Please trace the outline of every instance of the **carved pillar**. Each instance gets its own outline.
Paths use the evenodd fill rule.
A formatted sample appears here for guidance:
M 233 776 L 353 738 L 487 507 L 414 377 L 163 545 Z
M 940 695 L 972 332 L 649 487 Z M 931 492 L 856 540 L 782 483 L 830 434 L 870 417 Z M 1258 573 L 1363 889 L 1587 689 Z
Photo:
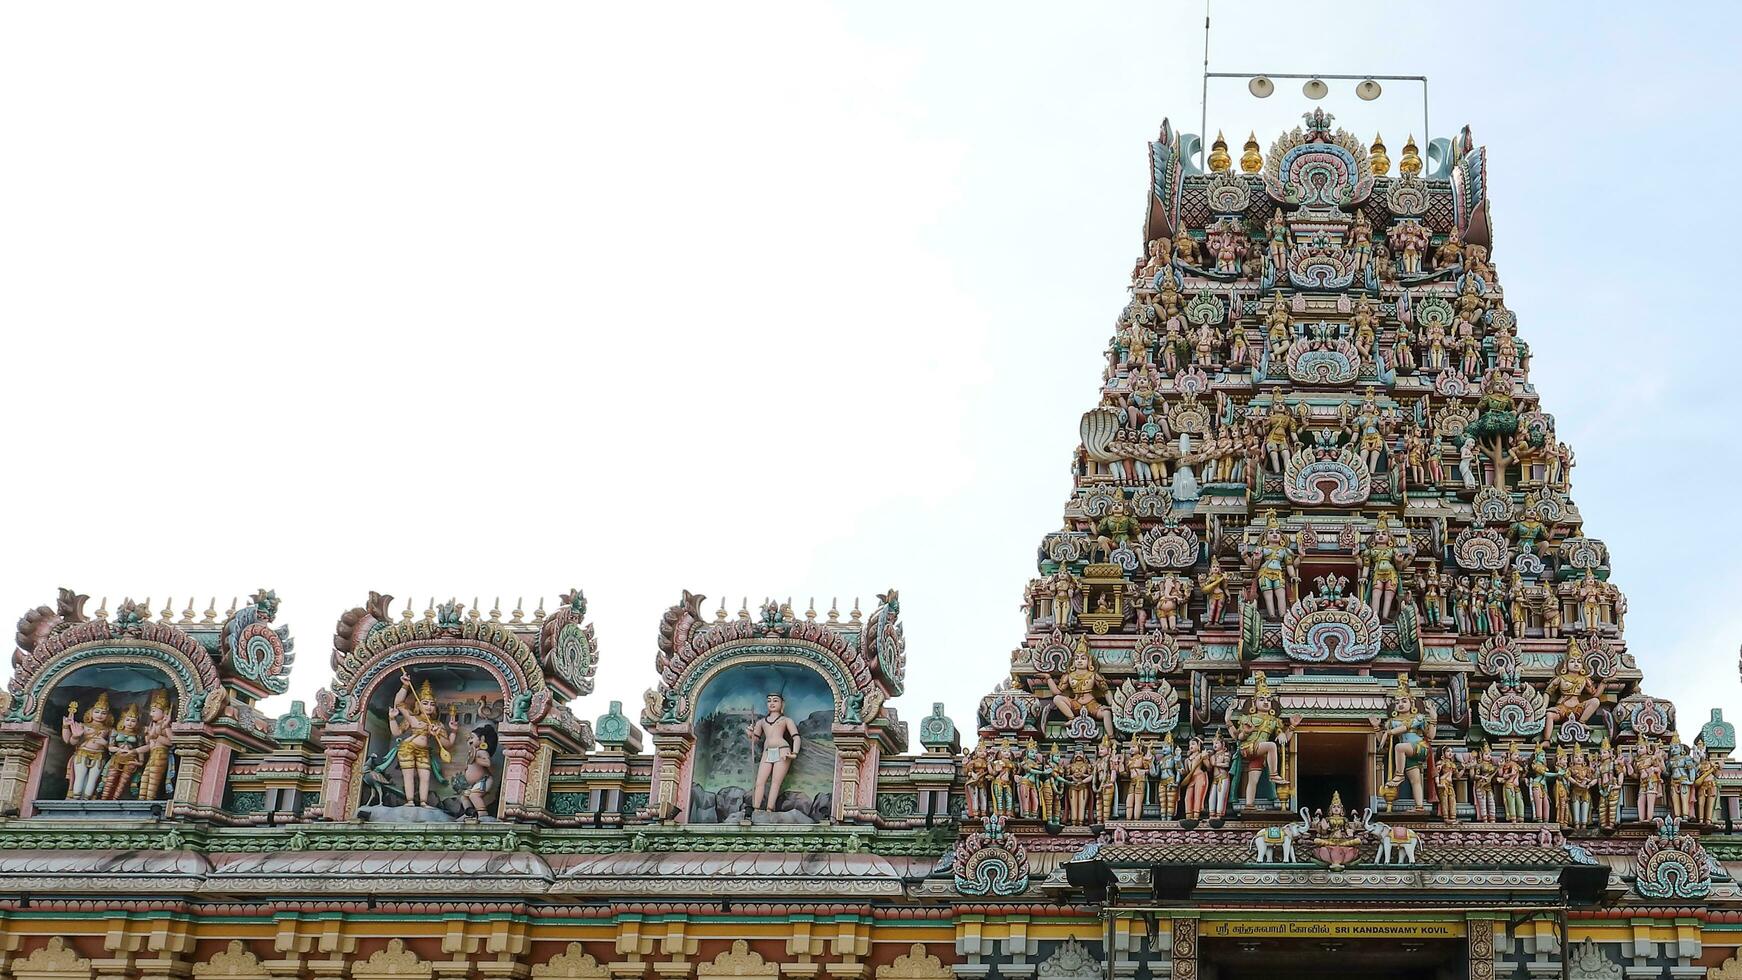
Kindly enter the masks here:
M 1470 919 L 1467 923 L 1467 941 L 1469 965 L 1469 975 L 1472 980 L 1495 980 L 1495 946 L 1492 920 L 1485 919 Z
M 1198 920 L 1194 918 L 1183 918 L 1177 917 L 1172 920 L 1172 980 L 1198 980 Z
M 179 815 L 202 810 L 201 792 L 207 762 L 214 748 L 213 740 L 201 731 L 172 733 L 172 747 L 176 757 L 177 775 L 170 810 Z M 209 809 L 215 810 L 220 808 L 214 803 Z
M 535 788 L 537 799 L 533 799 L 532 773 L 539 750 L 539 743 L 530 725 L 503 725 L 499 735 L 503 757 L 503 767 L 500 796 L 503 813 L 507 814 L 516 808 L 538 809 L 544 804 L 542 787 Z
M 30 785 L 33 766 L 45 742 L 45 735 L 32 726 L 22 730 L 10 730 L 0 733 L 0 817 L 21 814 L 26 801 L 26 793 Z
M 325 817 L 330 820 L 343 820 L 352 815 L 353 801 L 353 787 L 356 765 L 364 746 L 363 735 L 357 732 L 329 733 L 322 738 L 325 761 L 325 775 L 322 789 L 321 806 Z
M 695 739 L 689 732 L 681 730 L 674 732 L 655 732 L 653 737 L 657 758 L 655 790 L 652 806 L 655 815 L 663 820 L 674 820 L 678 812 L 687 808 L 688 786 L 682 776 Z
M 837 756 L 837 771 L 832 818 L 837 821 L 853 821 L 859 819 L 861 812 L 859 800 L 861 773 L 867 750 L 866 738 L 862 733 L 854 729 L 843 730 L 838 726 L 834 732 L 835 747 Z

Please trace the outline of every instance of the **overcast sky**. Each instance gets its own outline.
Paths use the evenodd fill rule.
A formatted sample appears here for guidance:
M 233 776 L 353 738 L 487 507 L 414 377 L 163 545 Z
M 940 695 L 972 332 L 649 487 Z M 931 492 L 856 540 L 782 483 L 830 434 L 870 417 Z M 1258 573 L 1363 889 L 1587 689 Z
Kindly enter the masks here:
M 719 597 L 848 603 L 899 586 L 910 644 L 907 719 L 941 699 L 964 730 L 1021 637 L 1018 603 L 1040 536 L 1059 523 L 1079 414 L 1094 405 L 1104 346 L 1141 244 L 1147 145 L 1163 119 L 1198 130 L 1204 11 L 1196 3 L 235 3 L 6 4 L 0 10 L 0 420 L 6 469 L 0 607 L 20 614 L 67 585 L 96 596 L 207 601 L 275 587 L 300 647 L 291 696 L 308 699 L 327 678 L 332 622 L 373 589 L 404 597 L 536 603 L 576 584 L 587 591 L 603 651 L 597 693 L 574 707 L 588 719 L 650 687 L 659 614 L 686 588 Z M 1736 649 L 1742 634 L 1736 399 L 1722 372 L 1738 363 L 1729 170 L 1738 156 L 1733 4 L 1401 4 L 1308 4 L 1244 0 L 1215 11 L 1211 69 L 1428 75 L 1434 137 L 1467 122 L 1489 153 L 1497 263 L 1547 407 L 1578 454 L 1573 494 L 1630 597 L 1628 638 L 1654 693 L 1675 698 L 1689 739 L 1715 705 L 1741 716 Z M 1269 141 L 1311 104 L 1291 82 L 1262 104 L 1231 83 L 1210 89 L 1210 129 Z M 1370 106 L 1339 85 L 1323 104 L 1363 138 L 1421 136 L 1420 87 L 1395 82 Z

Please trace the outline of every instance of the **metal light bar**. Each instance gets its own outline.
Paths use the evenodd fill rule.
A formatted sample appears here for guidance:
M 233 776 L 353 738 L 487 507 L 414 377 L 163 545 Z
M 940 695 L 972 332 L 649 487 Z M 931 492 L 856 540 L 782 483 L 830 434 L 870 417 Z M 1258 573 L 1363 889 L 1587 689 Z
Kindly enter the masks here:
M 1203 95 L 1199 136 L 1204 163 L 1207 169 L 1207 154 L 1210 141 L 1207 135 L 1207 86 L 1210 78 L 1251 79 L 1262 77 L 1274 79 L 1337 80 L 1363 81 L 1368 80 L 1380 81 L 1419 82 L 1422 87 L 1423 131 L 1423 147 L 1433 142 L 1429 125 L 1428 82 L 1427 76 L 1415 75 L 1377 75 L 1276 73 L 1212 72 L 1207 70 L 1208 57 L 1207 16 L 1206 19 L 1206 69 L 1203 76 Z

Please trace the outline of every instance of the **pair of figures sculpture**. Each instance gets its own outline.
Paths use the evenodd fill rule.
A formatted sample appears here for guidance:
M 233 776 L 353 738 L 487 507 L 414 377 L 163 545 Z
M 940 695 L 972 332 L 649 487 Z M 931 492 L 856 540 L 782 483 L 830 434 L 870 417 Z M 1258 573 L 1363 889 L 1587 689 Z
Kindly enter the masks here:
M 168 778 L 172 777 L 173 755 L 171 751 L 169 694 L 159 689 L 149 699 L 146 718 L 142 721 L 139 704 L 130 704 L 116 718 L 106 691 L 79 717 L 77 701 L 69 702 L 61 727 L 61 739 L 72 750 L 66 772 L 68 800 L 119 800 L 131 790 L 134 800 L 157 800 Z
M 389 730 L 395 741 L 385 757 L 375 768 L 379 772 L 396 763 L 400 771 L 406 804 L 427 807 L 436 805 L 432 787 L 444 780 L 442 765 L 452 762 L 452 751 L 459 734 L 458 722 L 451 719 L 444 725 L 438 717 L 438 704 L 429 679 L 414 691 L 410 674 L 402 672 L 400 687 L 388 712 Z M 460 779 L 448 781 L 456 791 L 466 816 L 475 817 L 489 810 L 485 796 L 494 788 L 493 756 L 499 736 L 495 726 L 485 722 L 469 732 L 465 771 Z

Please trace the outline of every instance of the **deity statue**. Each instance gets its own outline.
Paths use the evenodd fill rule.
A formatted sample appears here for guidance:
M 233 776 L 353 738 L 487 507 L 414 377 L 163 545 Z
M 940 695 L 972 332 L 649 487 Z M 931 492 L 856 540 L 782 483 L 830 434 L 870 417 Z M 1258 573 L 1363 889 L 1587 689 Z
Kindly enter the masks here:
M 1211 758 L 1201 738 L 1194 735 L 1188 741 L 1182 768 L 1182 778 L 1184 785 L 1184 818 L 1195 822 L 1203 817 L 1211 783 Z
M 1229 706 L 1224 719 L 1237 742 L 1239 766 L 1244 775 L 1243 807 L 1249 809 L 1254 804 L 1261 779 L 1267 779 L 1278 789 L 1286 792 L 1290 779 L 1281 764 L 1283 749 L 1290 741 L 1296 719 L 1290 719 L 1286 724 L 1279 714 L 1264 671 L 1254 673 L 1254 691 L 1244 712 L 1237 701 Z
M 1552 789 L 1554 800 L 1554 821 L 1565 827 L 1571 827 L 1571 798 L 1570 785 L 1566 775 L 1569 763 L 1567 751 L 1563 748 L 1556 753 L 1556 764 L 1557 770 Z
M 1216 627 L 1222 620 L 1226 600 L 1228 575 L 1219 568 L 1213 566 L 1209 572 L 1197 575 L 1197 586 L 1205 601 L 1204 626 Z
M 1718 776 L 1721 769 L 1721 762 L 1703 750 L 1698 755 L 1693 774 L 1692 785 L 1694 799 L 1692 819 L 1697 822 L 1708 825 L 1717 824 L 1719 796 Z
M 1508 606 L 1508 615 L 1512 624 L 1514 636 L 1520 639 L 1524 638 L 1528 623 L 1531 607 L 1528 590 L 1524 583 L 1522 573 L 1515 570 L 1512 574 L 1510 583 L 1507 588 Z
M 1650 822 L 1656 817 L 1656 806 L 1661 798 L 1664 785 L 1666 757 L 1660 745 L 1649 738 L 1635 756 L 1633 767 L 1639 783 L 1637 812 L 1641 822 Z
M 1184 618 L 1191 589 L 1190 581 L 1182 576 L 1170 573 L 1156 576 L 1149 581 L 1146 594 L 1153 610 L 1155 625 L 1163 631 L 1171 633 L 1178 631 Z M 1139 624 L 1141 629 L 1147 624 Z
M 1195 266 L 1201 265 L 1199 254 L 1199 246 L 1187 230 L 1182 225 L 1177 232 L 1174 239 L 1174 253 L 1179 262 L 1186 265 Z
M 784 713 L 784 696 L 770 691 L 765 698 L 766 714 L 747 725 L 746 734 L 758 763 L 752 794 L 751 810 L 765 809 L 772 812 L 777 804 L 783 782 L 793 761 L 802 749 L 802 742 L 797 724 Z
M 1443 625 L 1444 613 L 1444 598 L 1437 565 L 1430 561 L 1424 574 L 1422 586 L 1424 621 L 1429 628 L 1438 628 Z
M 1435 784 L 1437 813 L 1441 820 L 1450 823 L 1457 823 L 1457 801 L 1456 781 L 1462 769 L 1449 745 L 1441 749 L 1435 770 Z
M 1435 727 L 1435 721 L 1430 704 L 1417 698 L 1411 691 L 1406 674 L 1398 673 L 1389 716 L 1385 720 L 1373 719 L 1374 726 L 1381 734 L 1382 750 L 1390 765 L 1384 793 L 1394 806 L 1397 792 L 1407 778 L 1413 793 L 1414 810 L 1427 810 L 1427 800 L 1424 788 L 1424 772 L 1432 768 L 1432 739 Z
M 1360 847 L 1366 834 L 1362 822 L 1349 820 L 1339 791 L 1335 791 L 1327 811 L 1317 815 L 1313 823 L 1312 840 L 1315 855 L 1335 872 L 1358 859 Z
M 1691 811 L 1691 790 L 1695 764 L 1686 747 L 1672 734 L 1669 749 L 1667 771 L 1672 815 L 1679 820 L 1687 819 Z
M 141 745 L 140 727 L 141 723 L 138 705 L 132 704 L 122 711 L 109 738 L 108 749 L 108 760 L 105 765 L 101 797 L 106 800 L 119 800 L 132 781 L 132 777 L 141 765 L 140 751 Z
M 1552 817 L 1549 801 L 1549 784 L 1551 780 L 1560 778 L 1562 774 L 1551 767 L 1547 752 L 1547 743 L 1539 743 L 1532 756 L 1529 769 L 1529 783 L 1532 819 L 1539 822 L 1548 822 Z
M 1234 757 L 1227 740 L 1218 732 L 1213 738 L 1209 758 L 1211 777 L 1208 806 L 1208 816 L 1213 822 L 1226 816 L 1229 808 L 1233 775 Z
M 1615 752 L 1606 736 L 1599 750 L 1596 767 L 1599 802 L 1598 823 L 1604 831 L 1613 830 L 1619 822 L 1620 808 L 1624 792 L 1625 770 L 1623 761 Z
M 1066 771 L 1068 824 L 1076 826 L 1088 825 L 1089 820 L 1090 794 L 1095 780 L 1095 770 L 1083 752 L 1079 750 L 1074 753 Z
M 1462 265 L 1464 247 L 1460 233 L 1454 225 L 1449 231 L 1445 240 L 1434 250 L 1434 263 L 1436 269 L 1446 269 Z
M 1272 471 L 1279 475 L 1284 472 L 1286 458 L 1292 451 L 1298 426 L 1296 419 L 1281 399 L 1273 397 L 1265 424 L 1266 430 L 1264 445 Z
M 1585 724 L 1600 706 L 1604 686 L 1593 677 L 1589 670 L 1582 650 L 1576 638 L 1569 638 L 1566 654 L 1561 665 L 1549 682 L 1546 691 L 1549 703 L 1544 740 L 1552 740 L 1555 726 L 1569 718 Z
M 425 680 L 420 691 L 414 692 L 409 674 L 402 671 L 400 687 L 388 712 L 389 729 L 395 741 L 382 765 L 398 762 L 407 805 L 433 806 L 431 790 L 432 771 L 437 768 L 431 754 L 438 756 L 442 764 L 451 761 L 450 748 L 458 729 L 455 722 L 443 727 L 437 717 L 437 704 L 429 680 Z
M 1507 822 L 1521 822 L 1523 818 L 1524 804 L 1521 786 L 1524 772 L 1524 768 L 1519 753 L 1503 752 L 1496 768 L 1495 782 L 1501 787 L 1502 804 Z
M 1079 591 L 1079 583 L 1067 568 L 1061 567 L 1048 581 L 1054 625 L 1061 630 L 1071 626 L 1075 598 Z
M 78 701 L 69 701 L 61 726 L 61 738 L 73 751 L 67 767 L 68 800 L 95 800 L 101 793 L 100 778 L 107 755 L 112 726 L 112 715 L 107 693 L 102 693 L 80 720 L 77 715 Z
M 1598 779 L 1596 772 L 1582 746 L 1575 749 L 1567 765 L 1564 779 L 1569 785 L 1572 827 L 1587 831 L 1591 825 L 1591 806 Z
M 1560 599 L 1554 592 L 1552 587 L 1545 588 L 1538 611 L 1541 623 L 1543 636 L 1550 639 L 1556 639 L 1560 637 L 1562 625 L 1562 615 Z
M 1108 513 L 1096 523 L 1097 544 L 1103 556 L 1109 555 L 1115 550 L 1136 543 L 1141 533 L 1141 525 L 1138 519 L 1130 514 L 1128 504 L 1121 497 L 1114 500 Z
M 1168 820 L 1176 819 L 1180 770 L 1180 760 L 1172 732 L 1167 732 L 1153 751 L 1150 773 L 1156 784 L 1156 799 L 1160 812 L 1161 819 Z
M 966 755 L 962 767 L 967 815 L 971 818 L 983 818 L 990 813 L 988 786 L 988 766 L 985 743 L 981 743 Z
M 1167 268 L 1171 260 L 1171 241 L 1165 238 L 1151 239 L 1148 245 L 1148 257 L 1134 277 L 1134 286 L 1147 287 L 1163 269 Z
M 1248 551 L 1248 561 L 1255 566 L 1255 585 L 1264 609 L 1272 619 L 1281 619 L 1288 605 L 1294 600 L 1299 580 L 1296 553 L 1283 534 L 1280 523 L 1273 510 L 1266 513 L 1266 526 L 1256 545 Z
M 1608 590 L 1603 582 L 1597 580 L 1592 569 L 1587 568 L 1583 579 L 1579 583 L 1575 592 L 1579 603 L 1581 620 L 1580 625 L 1585 631 L 1596 633 L 1603 624 L 1602 609 L 1608 598 Z
M 1550 528 L 1540 520 L 1540 506 L 1535 495 L 1528 495 L 1522 516 L 1512 524 L 1509 530 L 1509 536 L 1515 543 L 1520 553 L 1538 555 L 1538 544 L 1550 534 Z
M 1268 234 L 1268 255 L 1269 267 L 1273 275 L 1280 276 L 1280 271 L 1286 268 L 1289 232 L 1279 207 L 1273 213 L 1266 226 Z
M 1364 210 L 1357 210 L 1350 236 L 1350 251 L 1353 259 L 1355 275 L 1360 280 L 1364 280 L 1372 258 L 1373 245 L 1372 240 L 1372 228 Z
M 1112 732 L 1113 728 L 1109 706 L 1110 695 L 1105 680 L 1096 668 L 1086 638 L 1079 636 L 1070 666 L 1062 675 L 1055 677 L 1049 674 L 1046 678 L 1053 705 L 1068 721 L 1085 712 L 1100 722 L 1102 733 Z
M 1388 236 L 1392 251 L 1397 257 L 1399 274 L 1406 276 L 1419 275 L 1422 271 L 1422 258 L 1427 249 L 1430 238 L 1429 231 L 1418 221 L 1402 221 L 1392 228 Z
M 1043 764 L 1042 757 L 1034 740 L 1030 739 L 1019 753 L 1015 755 L 1016 814 L 1025 819 L 1033 819 L 1040 813 L 1038 781 Z
M 1407 563 L 1413 552 L 1406 535 L 1400 543 L 1392 533 L 1388 515 L 1381 513 L 1377 519 L 1375 528 L 1368 536 L 1365 545 L 1355 549 L 1365 586 L 1363 598 L 1383 620 L 1390 618 L 1400 582 L 1399 566 Z
M 1475 753 L 1469 767 L 1470 791 L 1475 810 L 1476 820 L 1483 822 L 1495 822 L 1496 818 L 1493 786 L 1499 768 L 1488 751 L 1484 749 Z
M 1095 779 L 1094 784 L 1097 791 L 1098 805 L 1095 818 L 1097 822 L 1104 823 L 1117 818 L 1117 795 L 1120 782 L 1124 774 L 1124 758 L 1112 743 L 1110 737 L 1104 734 L 1094 763 Z
M 473 728 L 468 735 L 468 759 L 460 790 L 464 816 L 475 818 L 489 814 L 486 796 L 495 786 L 493 755 L 497 748 L 499 734 L 494 724 L 486 722 Z
M 1267 348 L 1272 358 L 1280 358 L 1292 343 L 1293 337 L 1291 313 L 1279 289 L 1265 314 Z
M 1034 777 L 1038 801 L 1038 811 L 1041 820 L 1049 825 L 1059 821 L 1059 813 L 1064 805 L 1063 796 L 1066 766 L 1056 746 L 1049 752 L 1038 752 Z
M 163 792 L 172 761 L 172 744 L 171 727 L 173 723 L 169 691 L 159 688 L 153 692 L 148 702 L 146 724 L 140 749 L 143 761 L 137 798 L 141 800 L 157 800 Z
M 1015 792 L 1016 761 L 1010 744 L 1006 741 L 1003 745 L 996 747 L 988 753 L 988 783 L 991 799 L 991 809 L 994 816 L 1005 819 L 1016 815 Z
M 1147 797 L 1147 785 L 1154 759 L 1148 745 L 1141 739 L 1134 739 L 1127 753 L 1124 764 L 1127 782 L 1126 797 L 1126 820 L 1137 820 L 1141 818 Z

